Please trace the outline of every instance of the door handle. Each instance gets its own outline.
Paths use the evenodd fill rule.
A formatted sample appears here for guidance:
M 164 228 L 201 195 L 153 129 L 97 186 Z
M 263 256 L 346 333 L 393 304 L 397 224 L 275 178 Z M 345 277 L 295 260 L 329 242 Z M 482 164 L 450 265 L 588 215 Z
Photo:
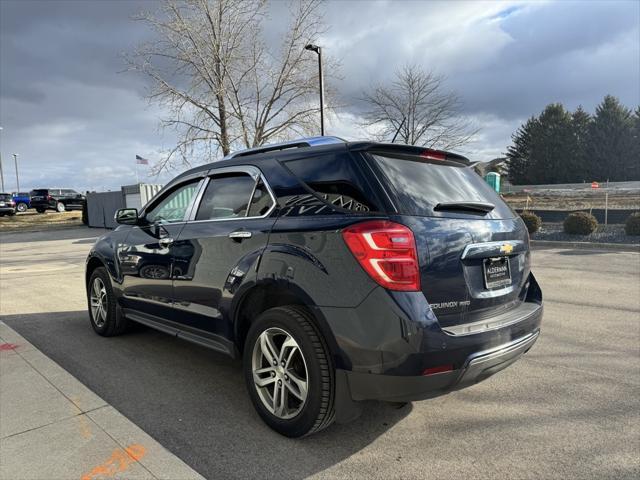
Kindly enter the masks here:
M 252 237 L 252 232 L 243 230 L 237 230 L 239 231 L 234 231 L 230 233 L 229 233 L 228 237 L 232 239 L 241 240 L 243 239 Z
M 167 247 L 171 245 L 174 241 L 174 239 L 169 237 L 165 237 L 160 239 L 159 240 L 159 245 L 162 247 Z

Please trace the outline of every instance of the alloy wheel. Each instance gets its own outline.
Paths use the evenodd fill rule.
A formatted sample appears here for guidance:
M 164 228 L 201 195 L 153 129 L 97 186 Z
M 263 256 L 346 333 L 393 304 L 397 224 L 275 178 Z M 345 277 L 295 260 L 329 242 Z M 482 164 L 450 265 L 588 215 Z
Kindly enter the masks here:
M 263 404 L 269 412 L 281 419 L 290 419 L 299 414 L 305 405 L 308 393 L 309 378 L 305 359 L 300 347 L 292 335 L 282 329 L 273 327 L 262 332 L 254 344 L 252 356 L 252 369 L 254 385 Z
M 92 317 L 96 326 L 100 328 L 104 326 L 107 316 L 108 300 L 106 288 L 102 280 L 98 277 L 96 277 L 93 282 L 90 300 Z

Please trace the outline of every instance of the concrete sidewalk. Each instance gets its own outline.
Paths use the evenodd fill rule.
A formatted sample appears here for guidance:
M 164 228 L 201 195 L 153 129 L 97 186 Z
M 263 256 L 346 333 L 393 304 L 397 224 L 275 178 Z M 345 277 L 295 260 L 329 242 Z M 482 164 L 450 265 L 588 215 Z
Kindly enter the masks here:
M 98 480 L 110 478 L 183 480 L 204 478 L 175 456 L 5 324 L 0 321 L 0 480 L 44 479 L 51 480 Z

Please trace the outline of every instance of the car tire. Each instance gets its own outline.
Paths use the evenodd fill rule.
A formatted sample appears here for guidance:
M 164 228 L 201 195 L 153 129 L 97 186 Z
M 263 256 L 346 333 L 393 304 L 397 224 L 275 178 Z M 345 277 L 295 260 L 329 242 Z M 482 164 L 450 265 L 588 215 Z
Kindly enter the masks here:
M 17 212 L 23 213 L 27 211 L 28 207 L 26 203 L 22 202 L 21 202 L 16 205 Z
M 56 211 L 60 213 L 65 212 L 66 208 L 64 204 L 61 202 L 57 202 L 56 209 Z
M 270 309 L 262 313 L 252 324 L 247 335 L 243 356 L 243 367 L 246 383 L 252 403 L 265 423 L 280 434 L 294 438 L 315 433 L 329 426 L 334 420 L 335 373 L 327 345 L 314 323 L 313 316 L 301 306 L 284 306 Z M 275 366 L 271 363 L 275 356 L 279 357 Z
M 37 213 L 41 214 L 45 213 L 46 209 L 40 208 L 38 208 L 36 209 Z
M 92 273 L 87 287 L 88 293 L 87 297 L 90 322 L 95 332 L 100 335 L 106 337 L 119 335 L 125 332 L 128 326 L 128 322 L 115 298 L 111 282 L 110 276 L 104 267 L 98 267 Z

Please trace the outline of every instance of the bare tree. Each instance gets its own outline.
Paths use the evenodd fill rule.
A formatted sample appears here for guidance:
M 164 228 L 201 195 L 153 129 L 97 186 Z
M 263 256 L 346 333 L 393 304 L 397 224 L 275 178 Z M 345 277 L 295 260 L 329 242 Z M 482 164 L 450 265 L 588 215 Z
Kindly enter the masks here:
M 233 148 L 252 147 L 313 129 L 318 124 L 317 69 L 314 57 L 303 50 L 306 44 L 316 39 L 323 31 L 318 0 L 302 0 L 289 4 L 290 23 L 279 48 L 269 49 L 263 39 L 261 27 L 266 15 L 266 0 L 165 0 L 158 12 L 141 14 L 138 19 L 152 27 L 157 32 L 157 39 L 142 45 L 128 58 L 130 68 L 143 73 L 152 80 L 148 99 L 161 105 L 168 114 L 161 122 L 162 127 L 175 129 L 178 134 L 178 143 L 156 167 L 156 171 L 213 158 L 219 151 L 226 156 Z
M 376 135 L 380 140 L 391 141 L 396 134 L 400 141 L 407 144 L 424 146 L 430 148 L 450 149 L 459 147 L 470 141 L 477 131 L 472 128 L 469 122 L 460 117 L 461 101 L 455 93 L 445 91 L 443 78 L 422 70 L 419 66 L 407 65 L 397 72 L 393 81 L 387 85 L 378 85 L 363 94 L 363 100 L 369 105 L 364 117 L 365 126 L 377 129 Z

